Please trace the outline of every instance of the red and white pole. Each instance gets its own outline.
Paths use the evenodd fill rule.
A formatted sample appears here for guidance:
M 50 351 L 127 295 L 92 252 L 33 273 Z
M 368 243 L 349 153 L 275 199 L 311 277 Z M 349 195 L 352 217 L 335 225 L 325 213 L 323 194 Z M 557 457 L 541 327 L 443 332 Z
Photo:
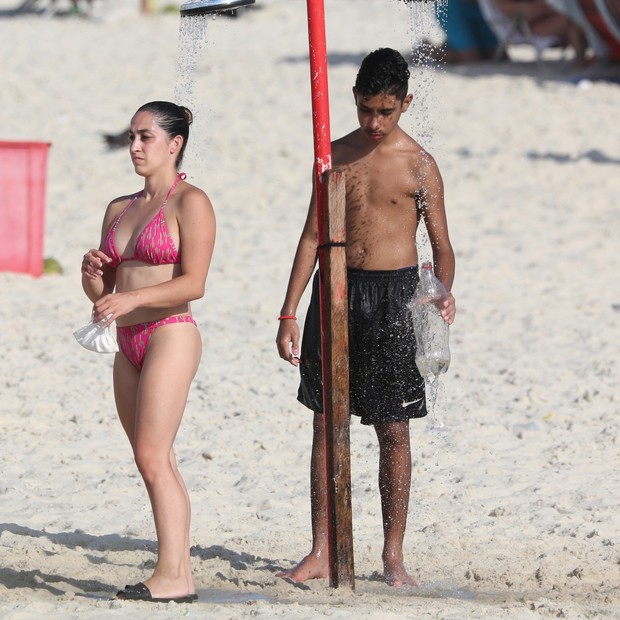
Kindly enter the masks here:
M 312 105 L 313 131 L 315 160 L 314 173 L 319 225 L 322 229 L 322 207 L 323 209 L 321 175 L 331 168 L 331 148 L 329 103 L 327 57 L 324 6 L 323 0 L 307 0 L 307 4 Z M 319 230 L 319 239 L 321 239 L 321 230 Z

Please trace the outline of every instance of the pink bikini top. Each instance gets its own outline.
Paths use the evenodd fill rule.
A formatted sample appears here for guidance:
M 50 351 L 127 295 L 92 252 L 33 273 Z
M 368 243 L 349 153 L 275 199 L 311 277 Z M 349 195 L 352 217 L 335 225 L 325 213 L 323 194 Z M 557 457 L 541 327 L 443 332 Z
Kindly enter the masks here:
M 101 250 L 112 259 L 108 266 L 115 268 L 122 262 L 136 260 L 152 265 L 175 264 L 180 264 L 180 254 L 175 245 L 164 217 L 164 209 L 170 196 L 180 180 L 184 180 L 187 176 L 183 173 L 179 173 L 173 184 L 170 188 L 160 209 L 135 239 L 134 252 L 131 257 L 120 256 L 115 243 L 115 235 L 116 229 L 122 217 L 143 193 L 142 191 L 134 197 L 112 224 L 105 238 Z

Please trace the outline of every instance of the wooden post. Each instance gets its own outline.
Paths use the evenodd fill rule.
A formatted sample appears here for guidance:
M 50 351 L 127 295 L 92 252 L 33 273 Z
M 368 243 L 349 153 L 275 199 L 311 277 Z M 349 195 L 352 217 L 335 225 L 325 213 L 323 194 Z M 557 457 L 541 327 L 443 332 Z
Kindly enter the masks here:
M 335 168 L 322 173 L 321 180 L 324 188 L 322 213 L 324 238 L 320 251 L 320 263 L 322 287 L 323 336 L 324 417 L 326 442 L 328 494 L 328 522 L 330 553 L 330 585 L 335 588 L 342 586 L 355 587 L 353 551 L 351 494 L 350 439 L 349 382 L 348 331 L 348 291 L 346 262 L 345 191 L 344 174 Z
M 349 417 L 348 334 L 347 288 L 344 209 L 345 205 L 344 178 L 341 172 L 331 173 L 331 150 L 324 0 L 307 0 L 308 25 L 314 148 L 315 155 L 314 178 L 319 244 L 319 266 L 321 273 L 320 295 L 324 394 L 324 418 L 327 454 L 326 460 L 328 487 L 327 492 L 329 540 L 330 585 L 335 588 L 345 584 L 354 590 L 353 552 L 351 512 Z

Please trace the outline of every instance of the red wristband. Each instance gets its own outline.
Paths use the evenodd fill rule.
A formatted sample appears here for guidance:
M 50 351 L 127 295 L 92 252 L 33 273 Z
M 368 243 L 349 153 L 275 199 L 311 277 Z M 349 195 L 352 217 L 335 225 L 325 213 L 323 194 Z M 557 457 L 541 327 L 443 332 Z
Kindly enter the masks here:
M 293 315 L 282 315 L 278 317 L 279 322 L 280 321 L 285 320 L 297 320 L 297 317 Z

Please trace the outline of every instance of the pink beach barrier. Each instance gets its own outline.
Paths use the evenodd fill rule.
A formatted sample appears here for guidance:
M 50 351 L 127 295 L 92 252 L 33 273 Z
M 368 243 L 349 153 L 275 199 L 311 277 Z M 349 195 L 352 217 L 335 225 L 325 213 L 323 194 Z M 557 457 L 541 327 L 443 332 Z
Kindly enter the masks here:
M 43 273 L 43 251 L 47 155 L 50 144 L 43 142 L 24 142 L 0 141 L 0 223 L 0 271 L 23 272 L 38 277 Z

